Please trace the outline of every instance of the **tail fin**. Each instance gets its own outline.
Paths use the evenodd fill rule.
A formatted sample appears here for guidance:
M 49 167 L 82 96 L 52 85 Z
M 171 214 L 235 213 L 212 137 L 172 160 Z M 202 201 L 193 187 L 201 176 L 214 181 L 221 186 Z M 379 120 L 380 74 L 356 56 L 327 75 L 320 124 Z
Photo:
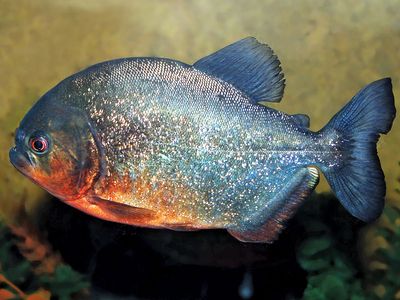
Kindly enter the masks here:
M 339 167 L 335 168 L 323 167 L 322 170 L 335 194 L 344 207 L 354 216 L 366 222 L 375 220 L 382 213 L 386 189 L 384 176 L 377 153 L 376 144 L 381 133 L 385 134 L 390 131 L 396 112 L 394 104 L 394 97 L 392 91 L 392 86 L 390 77 L 373 82 L 365 87 L 344 107 L 336 114 L 322 131 L 335 130 L 343 137 L 344 163 Z

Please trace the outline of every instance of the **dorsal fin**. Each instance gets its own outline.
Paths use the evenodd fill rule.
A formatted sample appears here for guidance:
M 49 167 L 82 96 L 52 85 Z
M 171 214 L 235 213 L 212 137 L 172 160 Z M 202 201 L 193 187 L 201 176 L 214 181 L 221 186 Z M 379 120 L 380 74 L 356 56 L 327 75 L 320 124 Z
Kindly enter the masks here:
M 285 84 L 284 76 L 280 66 L 280 62 L 269 46 L 259 43 L 254 37 L 247 37 L 197 61 L 193 66 L 197 69 L 205 73 L 219 78 L 231 84 L 245 93 L 256 103 L 261 101 L 278 102 L 282 99 Z
M 292 116 L 297 124 L 302 127 L 307 128 L 309 128 L 310 124 L 310 119 L 308 115 L 302 114 L 294 114 Z

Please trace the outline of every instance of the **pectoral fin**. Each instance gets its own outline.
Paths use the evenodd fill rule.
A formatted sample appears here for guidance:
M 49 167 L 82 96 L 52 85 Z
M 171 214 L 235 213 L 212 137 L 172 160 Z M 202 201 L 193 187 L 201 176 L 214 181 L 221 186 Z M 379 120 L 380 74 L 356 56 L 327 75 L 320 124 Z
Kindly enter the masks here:
M 126 224 L 138 226 L 155 227 L 154 224 L 157 217 L 156 213 L 154 211 L 144 208 L 136 207 L 125 204 L 104 199 L 97 197 L 92 197 L 83 201 L 73 201 L 66 203 L 81 210 L 88 214 L 104 220 Z
M 239 240 L 245 242 L 257 242 L 270 243 L 277 239 L 279 234 L 285 226 L 285 222 L 292 217 L 304 200 L 311 194 L 318 182 L 319 178 L 318 170 L 314 167 L 308 167 L 299 169 L 274 197 L 265 208 L 249 217 L 247 222 L 242 222 L 239 226 L 227 229 L 229 233 Z

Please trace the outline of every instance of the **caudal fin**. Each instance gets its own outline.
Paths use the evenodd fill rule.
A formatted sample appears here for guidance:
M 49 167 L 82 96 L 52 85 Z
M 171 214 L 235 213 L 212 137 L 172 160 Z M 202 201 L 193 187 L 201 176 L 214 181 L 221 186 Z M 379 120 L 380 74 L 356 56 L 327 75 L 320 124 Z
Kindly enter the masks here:
M 345 208 L 354 216 L 366 222 L 375 220 L 382 213 L 386 189 L 384 176 L 377 153 L 376 144 L 380 135 L 389 132 L 396 113 L 390 77 L 373 82 L 365 87 L 344 107 L 336 114 L 322 131 L 335 130 L 343 139 L 343 162 L 340 167 L 323 167 L 322 170 L 335 194 Z

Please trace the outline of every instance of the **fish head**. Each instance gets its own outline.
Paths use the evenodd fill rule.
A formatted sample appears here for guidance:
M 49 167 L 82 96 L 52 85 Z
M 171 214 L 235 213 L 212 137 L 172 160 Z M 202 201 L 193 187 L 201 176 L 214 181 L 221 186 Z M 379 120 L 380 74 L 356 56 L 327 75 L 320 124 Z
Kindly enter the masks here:
M 35 104 L 22 120 L 15 136 L 15 146 L 9 151 L 10 160 L 16 169 L 55 196 L 63 200 L 71 200 L 78 199 L 86 195 L 97 179 L 101 171 L 101 164 L 102 158 L 100 146 L 92 125 L 83 110 L 53 101 L 45 96 Z

